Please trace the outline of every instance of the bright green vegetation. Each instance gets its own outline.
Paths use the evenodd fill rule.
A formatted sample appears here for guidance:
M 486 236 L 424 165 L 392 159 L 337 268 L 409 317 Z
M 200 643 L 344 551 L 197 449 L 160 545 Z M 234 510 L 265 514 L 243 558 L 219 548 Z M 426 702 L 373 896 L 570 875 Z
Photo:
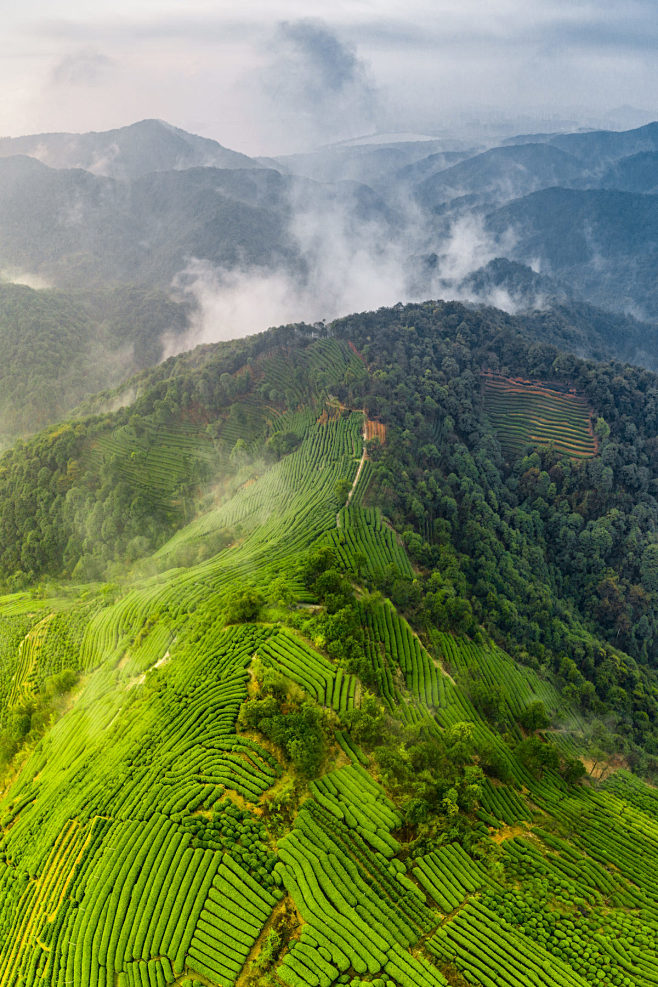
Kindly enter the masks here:
M 618 514 L 592 493 L 593 470 L 615 470 L 629 449 L 602 433 L 601 455 L 582 463 L 543 449 L 509 464 L 487 423 L 474 372 L 436 369 L 429 351 L 466 363 L 468 333 L 485 330 L 423 307 L 351 318 L 328 339 L 295 327 L 187 355 L 138 379 L 134 403 L 120 411 L 54 427 L 6 455 L 0 467 L 6 581 L 19 583 L 10 561 L 26 547 L 35 563 L 18 590 L 0 595 L 0 987 L 334 987 L 599 987 L 649 987 L 658 981 L 658 796 L 641 776 L 656 777 L 655 661 L 648 615 L 637 657 L 608 642 L 604 616 L 586 619 L 559 519 L 605 554 L 631 489 L 611 486 Z M 647 488 L 633 515 L 647 609 L 654 597 L 650 526 L 653 496 Z M 345 330 L 365 356 L 375 323 L 381 325 L 379 378 L 339 334 Z M 364 410 L 386 426 L 386 442 L 364 444 Z M 619 579 L 610 559 L 601 580 Z M 531 598 L 526 611 L 520 603 L 520 583 Z
M 399 576 L 410 578 L 413 573 L 406 554 L 400 543 L 399 536 L 382 520 L 381 511 L 376 508 L 362 508 L 358 506 L 358 495 L 367 483 L 362 474 L 349 508 L 342 508 L 338 515 L 339 527 L 331 535 L 331 539 L 343 566 L 359 578 L 373 585 L 380 585 L 389 579 Z
M 345 712 L 353 707 L 356 688 L 355 676 L 346 675 L 313 649 L 308 647 L 299 637 L 283 629 L 278 635 L 270 637 L 259 649 L 258 654 L 265 666 L 275 669 L 285 677 L 296 683 L 318 702 L 339 712 Z
M 4 930 L 13 950 L 3 955 L 3 978 L 18 970 L 39 972 L 49 982 L 112 983 L 115 971 L 123 971 L 130 984 L 135 963 L 166 955 L 178 970 L 193 941 L 205 928 L 204 910 L 227 878 L 226 865 L 237 888 L 248 879 L 241 860 L 266 888 L 274 861 L 250 815 L 233 811 L 233 825 L 224 825 L 231 806 L 227 790 L 254 801 L 280 772 L 276 761 L 256 743 L 235 735 L 233 727 L 240 703 L 246 694 L 246 670 L 252 650 L 266 631 L 250 627 L 221 630 L 210 620 L 200 642 L 178 642 L 188 657 L 140 680 L 139 663 L 113 669 L 105 666 L 89 679 L 72 711 L 62 719 L 30 762 L 5 805 L 2 826 L 11 828 L 11 841 L 23 867 L 41 877 L 24 885 L 13 866 L 3 868 Z M 35 825 L 54 849 L 42 864 L 34 840 Z M 222 868 L 222 851 L 240 845 Z M 72 907 L 71 902 L 84 900 L 84 908 Z M 49 944 L 48 952 L 39 944 L 44 938 Z
M 595 455 L 596 445 L 592 430 L 589 410 L 584 400 L 576 395 L 562 392 L 535 382 L 509 379 L 496 375 L 487 375 L 485 379 L 485 407 L 494 428 L 500 435 L 503 446 L 513 452 L 519 452 L 530 446 L 550 445 L 563 455 L 578 458 L 585 458 Z
M 136 559 L 157 547 L 196 510 L 202 487 L 211 501 L 227 492 L 209 488 L 248 482 L 259 468 L 251 453 L 257 454 L 264 469 L 280 454 L 275 439 L 278 434 L 298 442 L 315 417 L 314 404 L 325 387 L 324 378 L 340 380 L 365 375 L 363 365 L 345 344 L 323 341 L 291 358 L 291 376 L 284 393 L 277 361 L 262 367 L 259 352 L 272 344 L 264 337 L 254 337 L 242 344 L 228 344 L 208 356 L 194 375 L 175 361 L 156 371 L 145 394 L 120 412 L 47 429 L 25 446 L 19 444 L 5 456 L 0 467 L 2 501 L 0 567 L 15 588 L 43 574 L 67 572 L 77 579 L 90 580 L 110 573 L 112 563 Z M 224 513 L 204 516 L 197 531 L 205 541 L 211 526 L 220 533 L 241 523 L 240 508 L 231 518 Z M 213 554 L 213 545 L 194 543 L 187 537 L 181 560 L 189 564 L 191 551 Z M 297 484 L 297 478 L 279 473 L 271 482 Z M 353 453 L 360 440 L 357 435 L 344 450 Z M 272 493 L 260 485 L 258 494 L 264 502 Z M 335 424 L 325 430 L 330 446 Z M 296 411 L 302 401 L 314 410 Z M 304 461 L 296 460 L 298 470 L 306 468 Z M 316 454 L 323 455 L 321 442 Z
M 550 682 L 537 676 L 532 670 L 514 663 L 504 651 L 489 642 L 477 644 L 467 638 L 431 629 L 431 639 L 446 665 L 456 674 L 459 683 L 475 705 L 489 720 L 511 727 L 516 722 L 522 722 L 524 713 L 534 700 L 542 703 L 552 721 L 561 716 L 563 720 L 568 712 L 560 691 Z M 581 725 L 580 719 L 573 719 L 567 724 L 572 730 Z
M 433 927 L 434 919 L 414 885 L 397 878 L 405 873 L 387 863 L 400 847 L 389 831 L 400 823 L 393 806 L 361 767 L 349 766 L 328 774 L 312 786 L 313 796 L 298 815 L 293 830 L 279 844 L 278 875 L 305 920 L 301 939 L 290 948 L 277 972 L 280 979 L 294 986 L 310 983 L 320 974 L 319 982 L 327 985 L 333 982 L 350 968 L 359 974 L 383 972 L 401 984 L 444 985 L 445 979 L 427 963 L 408 954 L 407 948 Z

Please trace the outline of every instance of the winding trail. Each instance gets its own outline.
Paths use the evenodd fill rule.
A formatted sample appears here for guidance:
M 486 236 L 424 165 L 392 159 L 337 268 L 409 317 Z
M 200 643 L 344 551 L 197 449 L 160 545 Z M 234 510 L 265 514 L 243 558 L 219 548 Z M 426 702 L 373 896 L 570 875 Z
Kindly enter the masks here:
M 351 501 L 360 478 L 363 467 L 367 457 L 366 444 L 367 418 L 364 413 L 364 422 L 362 435 L 363 443 L 363 449 L 362 454 L 352 486 L 348 494 L 344 507 L 349 507 Z M 339 530 L 342 526 L 340 514 L 340 509 L 336 516 L 336 525 Z

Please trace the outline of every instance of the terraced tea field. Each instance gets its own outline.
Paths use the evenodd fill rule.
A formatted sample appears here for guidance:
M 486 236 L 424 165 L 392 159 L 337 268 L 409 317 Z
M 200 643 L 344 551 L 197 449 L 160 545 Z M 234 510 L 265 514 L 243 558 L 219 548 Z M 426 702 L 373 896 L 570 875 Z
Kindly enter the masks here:
M 574 393 L 561 391 L 544 384 L 516 378 L 509 378 L 494 374 L 484 374 L 484 397 L 487 414 L 504 447 L 511 452 L 519 453 L 529 445 L 551 445 L 560 453 L 575 458 L 589 458 L 597 453 L 597 445 L 592 429 L 590 410 L 584 398 Z
M 303 354 L 298 373 L 287 372 L 288 353 L 257 366 L 256 385 L 218 421 L 217 444 L 192 423 L 106 430 L 92 451 L 135 488 L 152 474 L 154 496 L 167 503 L 176 478 L 215 458 L 236 480 L 157 550 L 139 577 L 131 570 L 116 584 L 61 585 L 0 595 L 0 729 L 23 724 L 54 676 L 72 673 L 76 682 L 42 735 L 29 737 L 0 793 L 0 987 L 657 987 L 658 976 L 658 793 L 628 772 L 570 782 L 556 753 L 578 752 L 588 726 L 586 712 L 564 691 L 549 664 L 521 665 L 479 630 L 471 639 L 394 606 L 396 583 L 411 592 L 422 577 L 371 491 L 381 462 L 363 453 L 367 439 L 387 440 L 385 427 L 331 398 L 329 386 L 363 367 L 350 348 L 323 340 Z M 490 376 L 485 384 L 488 413 L 508 449 L 549 440 L 570 456 L 594 455 L 588 408 L 580 397 L 540 385 Z M 524 755 L 528 739 L 542 748 L 547 736 L 528 738 L 522 714 L 537 701 L 547 710 L 557 758 L 538 769 Z M 300 773 L 293 756 L 318 736 L 312 724 L 321 724 L 322 752 L 316 771 Z M 233 467 L 230 451 L 240 438 L 254 451 L 254 465 Z M 279 432 L 292 442 L 282 456 L 262 456 L 265 443 Z M 329 549 L 331 565 L 316 582 L 308 578 L 309 565 Z M 495 720 L 481 699 L 499 692 Z M 353 636 L 354 649 L 334 647 Z

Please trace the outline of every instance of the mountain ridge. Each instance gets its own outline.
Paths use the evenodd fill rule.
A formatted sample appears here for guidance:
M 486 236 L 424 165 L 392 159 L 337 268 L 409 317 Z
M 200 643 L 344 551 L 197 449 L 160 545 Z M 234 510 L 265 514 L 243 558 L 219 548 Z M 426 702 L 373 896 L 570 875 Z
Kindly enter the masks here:
M 152 171 L 199 166 L 254 168 L 260 167 L 251 157 L 224 147 L 216 141 L 190 134 L 161 120 L 148 119 L 111 130 L 81 134 L 67 133 L 52 133 L 0 138 L 0 157 L 12 156 L 18 152 L 28 154 L 54 168 L 81 168 L 102 176 L 125 180 L 137 178 Z

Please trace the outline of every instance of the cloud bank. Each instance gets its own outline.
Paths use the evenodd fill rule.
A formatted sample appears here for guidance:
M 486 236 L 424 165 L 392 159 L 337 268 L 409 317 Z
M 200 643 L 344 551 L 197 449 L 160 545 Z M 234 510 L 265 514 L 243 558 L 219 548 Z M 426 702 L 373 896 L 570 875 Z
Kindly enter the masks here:
M 3 86 L 0 132 L 13 135 L 56 130 L 110 129 L 140 118 L 157 117 L 249 153 L 274 154 L 381 128 L 441 132 L 459 125 L 473 127 L 484 122 L 539 129 L 564 122 L 602 126 L 608 118 L 623 126 L 658 114 L 654 95 L 658 90 L 658 21 L 653 0 L 612 0 L 604 5 L 588 0 L 490 0 L 417 0 L 338 4 L 317 0 L 310 20 L 307 5 L 294 0 L 247 0 L 238 7 L 193 0 L 177 9 L 149 0 L 100 0 L 91 7 L 78 0 L 61 0 L 47 17 L 39 0 L 28 1 L 5 11 L 0 79 Z M 68 89 L 67 100 L 52 90 L 63 85 Z
M 463 279 L 512 247 L 513 235 L 510 231 L 501 241 L 486 233 L 481 220 L 471 215 L 457 218 L 443 236 L 437 237 L 412 203 L 400 203 L 400 213 L 395 217 L 396 233 L 387 221 L 376 216 L 369 218 L 358 217 L 351 197 L 331 198 L 322 202 L 293 201 L 290 235 L 305 263 L 302 273 L 282 268 L 271 270 L 255 267 L 226 270 L 193 258 L 173 286 L 195 304 L 189 333 L 166 340 L 165 357 L 190 349 L 196 345 L 237 338 L 278 325 L 303 321 L 312 324 L 356 312 L 434 297 L 468 300 L 474 296 L 472 290 L 460 287 Z M 476 300 L 514 310 L 516 303 L 507 293 L 497 289 L 484 293 Z

